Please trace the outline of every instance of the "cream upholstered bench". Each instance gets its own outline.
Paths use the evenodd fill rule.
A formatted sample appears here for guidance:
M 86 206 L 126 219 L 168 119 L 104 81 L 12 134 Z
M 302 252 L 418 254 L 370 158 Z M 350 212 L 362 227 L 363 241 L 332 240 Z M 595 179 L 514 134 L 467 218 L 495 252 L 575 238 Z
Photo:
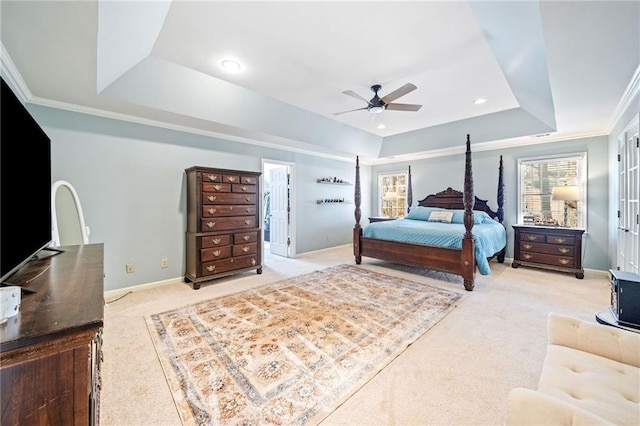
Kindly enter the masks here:
M 512 425 L 640 425 L 640 333 L 590 322 L 551 312 L 548 316 L 548 346 L 537 390 L 515 388 L 509 393 L 507 424 Z

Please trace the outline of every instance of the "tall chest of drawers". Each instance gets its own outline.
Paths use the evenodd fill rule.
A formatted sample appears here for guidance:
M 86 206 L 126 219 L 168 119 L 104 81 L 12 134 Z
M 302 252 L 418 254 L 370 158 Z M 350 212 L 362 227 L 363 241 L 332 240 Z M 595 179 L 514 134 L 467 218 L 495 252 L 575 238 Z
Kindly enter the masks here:
M 514 232 L 514 255 L 512 267 L 516 268 L 521 265 L 572 273 L 579 279 L 584 278 L 584 271 L 582 267 L 582 236 L 585 229 L 522 225 L 512 225 Z
M 258 274 L 262 274 L 262 239 L 260 225 L 259 179 L 261 173 L 255 172 L 211 168 L 194 166 L 185 170 L 187 178 L 187 217 L 185 282 L 191 282 L 194 289 L 199 289 L 203 282 L 237 273 L 255 269 Z

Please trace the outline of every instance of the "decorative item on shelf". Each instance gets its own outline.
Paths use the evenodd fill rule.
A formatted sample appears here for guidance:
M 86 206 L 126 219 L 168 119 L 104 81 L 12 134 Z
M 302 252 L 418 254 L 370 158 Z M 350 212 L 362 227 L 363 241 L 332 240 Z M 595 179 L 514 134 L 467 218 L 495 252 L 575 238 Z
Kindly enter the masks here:
M 564 201 L 564 219 L 563 226 L 568 228 L 568 209 L 570 206 L 575 209 L 577 214 L 577 205 L 576 201 L 580 199 L 580 187 L 573 185 L 568 185 L 564 186 L 557 186 L 552 188 L 551 200 L 556 201 Z
M 394 217 L 393 212 L 393 202 L 395 202 L 398 198 L 398 193 L 393 191 L 389 191 L 384 194 L 383 200 L 387 202 L 388 216 L 392 218 Z
M 334 203 L 346 203 L 345 198 L 326 198 L 328 199 L 323 199 L 317 200 L 317 204 Z
M 337 178 L 338 177 L 324 177 L 326 178 L 321 178 L 317 179 L 317 183 L 326 183 L 347 185 L 351 185 L 351 183 L 345 180 Z

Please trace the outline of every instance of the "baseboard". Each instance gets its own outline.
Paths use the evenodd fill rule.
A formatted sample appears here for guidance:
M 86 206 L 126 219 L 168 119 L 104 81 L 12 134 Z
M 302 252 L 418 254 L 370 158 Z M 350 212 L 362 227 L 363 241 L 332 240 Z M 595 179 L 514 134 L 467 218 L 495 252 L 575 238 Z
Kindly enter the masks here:
M 178 283 L 178 282 L 183 283 L 184 277 L 179 277 L 165 280 L 142 284 L 132 286 L 113 290 L 105 291 L 104 296 L 105 300 L 116 298 L 128 293 L 137 291 L 146 290 L 151 288 L 164 286 L 169 284 Z

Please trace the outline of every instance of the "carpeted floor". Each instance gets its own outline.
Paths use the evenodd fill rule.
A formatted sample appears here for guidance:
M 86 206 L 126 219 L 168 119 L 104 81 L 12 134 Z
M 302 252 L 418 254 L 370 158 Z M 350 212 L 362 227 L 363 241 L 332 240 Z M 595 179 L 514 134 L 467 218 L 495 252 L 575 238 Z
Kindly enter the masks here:
M 460 278 L 407 268 L 365 258 L 361 268 L 464 294 L 464 301 L 419 338 L 322 421 L 321 425 L 504 425 L 508 393 L 515 386 L 535 388 L 546 349 L 546 317 L 550 311 L 558 312 L 595 322 L 594 314 L 609 305 L 609 281 L 606 273 L 587 271 L 582 281 L 572 275 L 522 267 L 514 269 L 508 264 L 491 263 L 492 273 L 487 276 L 476 275 L 476 286 L 473 292 L 465 292 Z M 343 264 L 354 264 L 350 245 L 303 255 L 295 259 L 266 256 L 263 275 L 251 273 L 221 279 L 196 291 L 179 279 L 160 285 L 139 289 L 119 299 L 124 292 L 106 294 L 105 322 L 103 351 L 101 405 L 101 425 L 106 426 L 145 425 L 181 425 L 180 416 L 147 327 L 145 317 L 219 297 L 273 284 L 284 279 Z
M 464 294 L 344 264 L 286 279 L 263 287 L 213 299 L 147 317 L 149 329 L 184 424 L 193 425 L 281 424 L 286 425 L 316 424 L 455 307 Z

